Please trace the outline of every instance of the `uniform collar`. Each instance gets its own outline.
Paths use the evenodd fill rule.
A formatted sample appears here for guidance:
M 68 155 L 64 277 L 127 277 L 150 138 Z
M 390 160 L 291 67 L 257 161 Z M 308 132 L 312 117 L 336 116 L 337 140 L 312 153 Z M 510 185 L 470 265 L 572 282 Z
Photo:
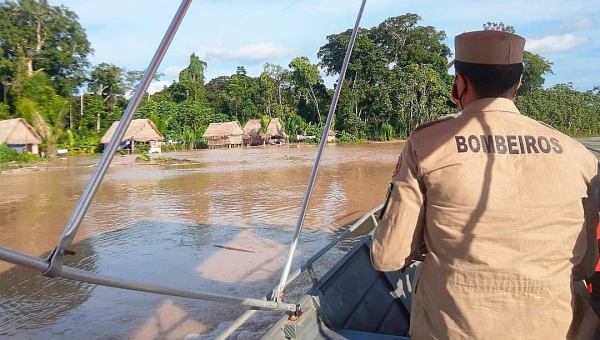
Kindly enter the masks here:
M 520 114 L 520 112 L 517 108 L 512 100 L 504 98 L 482 98 L 474 101 L 468 104 L 463 110 L 462 114 L 467 114 L 474 113 L 495 111 L 504 112 L 508 112 L 518 114 Z

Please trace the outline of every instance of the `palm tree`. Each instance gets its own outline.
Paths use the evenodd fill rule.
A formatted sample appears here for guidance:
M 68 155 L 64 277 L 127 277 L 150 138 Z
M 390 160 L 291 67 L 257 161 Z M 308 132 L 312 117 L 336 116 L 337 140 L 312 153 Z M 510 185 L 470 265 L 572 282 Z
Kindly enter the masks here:
M 260 119 L 262 133 L 265 134 L 267 133 L 269 124 L 270 124 L 271 120 L 272 119 L 268 116 L 266 115 L 262 115 Z
M 26 121 L 31 124 L 34 128 L 46 142 L 48 146 L 48 150 L 49 154 L 56 154 L 56 145 L 64 129 L 64 118 L 67 112 L 67 101 L 59 97 L 55 97 L 53 101 L 45 106 L 43 110 L 33 101 L 25 98 L 20 99 L 17 105 L 17 110 Z

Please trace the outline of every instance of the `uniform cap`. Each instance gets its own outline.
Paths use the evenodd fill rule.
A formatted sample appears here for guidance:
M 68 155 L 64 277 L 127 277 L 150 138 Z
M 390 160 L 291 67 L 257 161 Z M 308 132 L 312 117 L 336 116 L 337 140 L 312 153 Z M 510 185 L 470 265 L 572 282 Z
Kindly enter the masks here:
M 518 35 L 511 33 L 499 31 L 487 30 L 485 31 L 477 31 L 464 33 L 455 37 L 455 59 L 447 66 L 450 67 L 457 61 L 468 63 L 496 65 L 505 65 L 523 63 L 523 53 L 525 45 L 525 39 Z

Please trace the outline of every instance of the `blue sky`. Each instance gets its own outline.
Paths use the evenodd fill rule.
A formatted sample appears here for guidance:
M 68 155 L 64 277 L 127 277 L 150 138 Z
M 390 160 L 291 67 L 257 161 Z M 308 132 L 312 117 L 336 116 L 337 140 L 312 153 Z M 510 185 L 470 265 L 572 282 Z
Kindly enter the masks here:
M 251 76 L 259 75 L 265 62 L 287 65 L 295 56 L 306 55 L 314 63 L 318 62 L 317 51 L 326 41 L 326 36 L 351 28 L 362 0 L 195 0 L 159 69 L 165 75 L 160 82 L 152 85 L 153 92 L 172 81 L 188 63 L 190 54 L 194 52 L 208 63 L 207 80 L 222 75 L 232 75 L 239 64 L 245 66 Z M 453 37 L 461 32 L 481 29 L 483 22 L 502 22 L 514 26 L 519 34 L 527 39 L 526 49 L 544 56 L 552 62 L 555 75 L 547 77 L 546 86 L 571 81 L 578 90 L 588 90 L 600 84 L 600 0 L 509 0 L 505 1 L 459 0 L 450 1 L 432 0 L 409 1 L 393 0 L 369 0 L 361 26 L 373 28 L 388 17 L 417 12 L 423 19 L 422 25 L 431 25 L 446 32 L 448 36 L 446 43 L 453 49 Z M 145 69 L 180 3 L 176 0 L 49 0 L 52 5 L 63 4 L 77 13 L 96 53 L 90 59 L 94 65 L 103 62 L 112 63 L 131 69 Z M 330 86 L 335 79 L 329 78 L 325 82 Z

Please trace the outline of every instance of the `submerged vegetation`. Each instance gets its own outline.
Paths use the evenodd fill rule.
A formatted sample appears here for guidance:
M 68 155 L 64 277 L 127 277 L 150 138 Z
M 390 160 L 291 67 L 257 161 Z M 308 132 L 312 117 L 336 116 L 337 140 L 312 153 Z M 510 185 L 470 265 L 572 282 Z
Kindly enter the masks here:
M 113 122 L 119 120 L 128 102 L 127 96 L 137 85 L 143 72 L 105 63 L 90 65 L 88 58 L 93 49 L 76 14 L 63 6 L 51 6 L 44 0 L 7 0 L 0 5 L 0 119 L 23 117 L 38 131 L 51 153 L 58 148 L 67 148 L 73 152 L 97 152 L 100 138 Z M 243 124 L 251 119 L 260 119 L 263 129 L 271 118 L 280 118 L 292 142 L 299 135 L 321 135 L 333 93 L 324 83 L 319 67 L 328 75 L 338 76 L 351 30 L 327 36 L 325 44 L 319 49 L 317 63 L 304 56 L 293 58 L 288 65 L 265 64 L 262 73 L 256 77 L 249 76 L 243 66 L 239 66 L 234 74 L 221 76 L 207 81 L 204 74 L 208 64 L 192 54 L 188 66 L 170 86 L 155 94 L 146 96 L 136 114 L 136 118 L 149 118 L 167 140 L 178 141 L 165 149 L 189 149 L 207 147 L 202 136 L 209 123 L 237 120 Z M 382 141 L 406 137 L 418 125 L 453 111 L 446 105 L 453 80 L 446 67 L 452 51 L 444 42 L 447 38 L 445 32 L 431 26 L 420 26 L 421 18 L 415 13 L 388 18 L 376 27 L 361 29 L 346 76 L 333 127 L 341 142 L 353 142 L 369 140 Z M 516 102 L 523 113 L 571 134 L 600 134 L 600 87 L 583 93 L 575 90 L 571 84 L 561 84 L 544 89 L 544 76 L 552 73 L 552 63 L 539 55 L 526 52 L 524 81 Z M 503 24 L 486 23 L 484 29 L 515 31 L 512 27 Z M 84 87 L 88 93 L 76 95 Z

